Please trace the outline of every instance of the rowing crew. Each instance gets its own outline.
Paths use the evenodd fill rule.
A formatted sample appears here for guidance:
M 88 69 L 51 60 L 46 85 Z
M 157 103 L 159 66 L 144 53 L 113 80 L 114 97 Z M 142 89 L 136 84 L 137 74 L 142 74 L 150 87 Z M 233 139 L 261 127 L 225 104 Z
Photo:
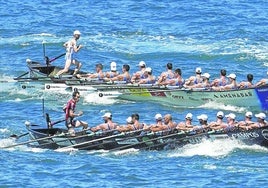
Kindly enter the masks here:
M 96 72 L 94 73 L 81 75 L 79 74 L 76 76 L 79 78 L 93 79 L 97 79 L 101 81 L 111 82 L 118 81 L 123 81 L 126 83 L 149 84 L 158 85 L 163 85 L 176 86 L 188 88 L 202 88 L 216 90 L 216 91 L 223 90 L 250 88 L 257 87 L 268 84 L 268 79 L 263 79 L 253 85 L 253 75 L 248 73 L 247 77 L 247 81 L 237 82 L 236 74 L 232 73 L 227 76 L 227 72 L 225 69 L 221 69 L 219 78 L 217 78 L 210 82 L 210 74 L 206 73 L 202 74 L 202 69 L 199 67 L 196 68 L 194 76 L 190 76 L 186 81 L 182 76 L 182 72 L 179 68 L 173 71 L 173 67 L 172 63 L 167 63 L 166 68 L 167 70 L 161 73 L 161 75 L 157 78 L 153 75 L 151 67 L 146 67 L 146 63 L 142 60 L 139 64 L 140 70 L 135 73 L 131 76 L 129 72 L 130 66 L 126 64 L 122 66 L 122 71 L 121 75 L 117 70 L 115 61 L 111 63 L 111 72 L 103 72 L 103 65 L 100 63 L 96 65 Z

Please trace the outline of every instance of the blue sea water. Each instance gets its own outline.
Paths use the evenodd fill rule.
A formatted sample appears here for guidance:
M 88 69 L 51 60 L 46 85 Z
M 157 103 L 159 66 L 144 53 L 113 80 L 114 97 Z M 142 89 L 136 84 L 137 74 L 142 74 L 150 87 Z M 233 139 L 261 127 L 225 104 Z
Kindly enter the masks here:
M 132 73 L 138 70 L 137 63 L 143 59 L 156 75 L 163 71 L 167 62 L 172 62 L 174 67 L 182 69 L 184 78 L 191 76 L 198 65 L 213 78 L 217 77 L 220 69 L 225 68 L 228 73 L 236 73 L 239 81 L 245 80 L 248 73 L 254 74 L 254 82 L 266 76 L 268 61 L 268 1 L 223 0 L 187 1 L 164 0 L 158 1 L 151 0 L 87 1 L 57 1 L 53 0 L 23 1 L 7 0 L 0 3 L 0 57 L 1 61 L 0 72 L 0 80 L 9 82 L 0 82 L 0 146 L 5 146 L 16 142 L 8 137 L 12 134 L 22 134 L 26 132 L 24 122 L 28 121 L 40 124 L 44 124 L 42 99 L 44 99 L 44 111 L 48 112 L 53 120 L 62 118 L 62 106 L 71 95 L 67 92 L 58 92 L 44 93 L 40 90 L 25 91 L 12 82 L 13 78 L 27 71 L 25 60 L 28 58 L 43 62 L 44 54 L 52 58 L 64 53 L 62 44 L 70 38 L 74 30 L 78 29 L 82 34 L 79 42 L 84 47 L 77 56 L 83 64 L 83 70 L 93 72 L 96 62 L 102 62 L 106 71 L 111 61 L 116 61 L 119 67 L 125 63 L 130 64 Z M 142 151 L 130 150 L 118 153 L 74 151 L 59 152 L 21 146 L 9 149 L 0 149 L 0 187 L 157 187 L 263 187 L 267 185 L 268 165 L 267 157 L 268 149 L 257 146 L 247 146 L 233 141 L 215 142 L 204 141 L 200 144 L 187 146 L 171 151 Z M 92 126 L 102 122 L 101 116 L 107 111 L 111 111 L 116 122 L 123 124 L 128 116 L 135 112 L 139 113 L 143 122 L 152 124 L 155 113 L 171 114 L 176 122 L 182 121 L 186 113 L 191 112 L 196 116 L 205 113 L 209 115 L 209 120 L 214 120 L 215 113 L 220 109 L 226 113 L 234 111 L 240 120 L 247 109 L 240 106 L 226 106 L 212 103 L 199 107 L 185 108 L 149 103 L 133 102 L 117 100 L 101 100 L 93 95 L 83 95 L 77 108 L 85 112 L 83 118 Z M 58 65 L 64 65 L 63 58 L 52 63 Z M 28 140 L 26 136 L 17 140 L 22 142 Z M 254 108 L 254 113 L 260 112 Z

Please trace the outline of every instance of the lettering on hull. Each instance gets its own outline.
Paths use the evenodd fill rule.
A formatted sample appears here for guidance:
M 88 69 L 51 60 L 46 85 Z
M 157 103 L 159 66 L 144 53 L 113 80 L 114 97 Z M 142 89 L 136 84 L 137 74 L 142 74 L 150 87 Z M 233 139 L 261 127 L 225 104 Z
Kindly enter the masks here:
M 214 94 L 214 97 L 217 98 L 239 98 L 252 97 L 253 95 L 254 94 L 250 91 L 246 92 L 240 92 L 230 93 Z
M 232 137 L 238 139 L 243 140 L 243 139 L 258 138 L 260 135 L 258 133 L 254 132 L 242 132 L 240 133 L 235 133 L 231 134 Z

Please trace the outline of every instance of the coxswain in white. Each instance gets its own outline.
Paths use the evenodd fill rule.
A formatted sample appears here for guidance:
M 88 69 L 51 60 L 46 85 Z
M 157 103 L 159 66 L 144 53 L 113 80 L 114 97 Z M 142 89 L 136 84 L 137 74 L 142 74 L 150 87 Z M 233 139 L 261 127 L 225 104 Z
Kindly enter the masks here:
M 68 72 L 71 65 L 71 64 L 75 64 L 76 66 L 76 67 L 74 71 L 73 75 L 76 75 L 79 71 L 81 69 L 82 65 L 79 61 L 75 59 L 75 53 L 77 53 L 82 47 L 82 45 L 78 45 L 77 47 L 77 42 L 81 35 L 81 34 L 77 29 L 73 34 L 73 38 L 65 43 L 64 44 L 63 46 L 66 48 L 66 53 L 65 60 L 66 60 L 64 69 L 60 70 L 55 76 L 55 77 L 59 77 L 61 74 L 66 73 Z

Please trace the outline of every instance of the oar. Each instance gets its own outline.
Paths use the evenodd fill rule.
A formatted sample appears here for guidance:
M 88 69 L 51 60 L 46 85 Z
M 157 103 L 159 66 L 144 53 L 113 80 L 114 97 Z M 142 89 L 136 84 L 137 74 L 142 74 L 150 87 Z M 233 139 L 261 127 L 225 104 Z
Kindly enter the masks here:
M 49 64 L 50 63 L 65 55 L 67 53 L 64 53 L 54 58 L 49 60 Z
M 86 141 L 87 142 L 83 142 L 76 144 L 75 144 L 68 146 L 60 148 L 60 149 L 65 150 L 65 149 L 74 148 L 82 145 L 89 144 L 94 142 L 103 141 L 111 138 L 115 138 L 116 137 L 125 135 L 134 133 L 139 131 L 141 130 L 134 130 L 136 131 L 124 132 L 117 134 L 113 135 L 100 138 L 92 140 Z M 103 144 L 102 142 L 100 145 Z M 89 145 L 88 147 L 90 147 Z
M 182 135 L 187 134 L 192 131 L 183 132 L 185 131 L 181 131 L 177 133 L 170 134 L 163 136 L 158 137 L 146 140 L 147 141 L 143 141 L 136 143 L 123 146 L 110 150 L 111 152 L 120 150 L 130 148 L 136 145 L 137 145 L 153 141 L 162 139 L 172 137 L 178 135 Z M 187 137 L 185 136 L 186 137 L 184 137 L 178 139 L 183 139 Z M 149 135 L 143 135 L 146 136 L 151 136 Z M 156 134 L 155 132 L 154 134 Z
M 63 142 L 70 140 L 73 140 L 86 137 L 100 136 L 102 134 L 108 134 L 112 132 L 117 131 L 117 129 L 113 129 L 111 130 L 110 130 L 102 132 L 91 132 L 90 134 L 86 134 L 78 136 L 65 137 L 67 138 L 65 139 L 63 139 L 58 141 L 54 141 L 54 143 L 58 143 Z M 39 146 L 44 146 L 52 143 L 42 143 L 44 144 L 39 144 Z M 79 132 L 84 132 L 90 130 L 90 128 L 86 129 Z M 77 133 L 79 133 L 78 131 Z M 104 138 L 103 136 L 102 138 Z
M 10 135 L 11 138 L 19 139 L 20 138 L 29 134 L 30 133 L 23 133 L 25 134 L 18 135 L 14 134 Z
M 53 138 L 56 137 L 60 136 L 58 135 L 54 135 L 52 136 L 44 137 L 39 139 L 35 139 L 19 143 L 7 146 L 1 147 L 0 148 L 1 148 L 5 149 L 14 147 L 27 144 L 40 141 Z

